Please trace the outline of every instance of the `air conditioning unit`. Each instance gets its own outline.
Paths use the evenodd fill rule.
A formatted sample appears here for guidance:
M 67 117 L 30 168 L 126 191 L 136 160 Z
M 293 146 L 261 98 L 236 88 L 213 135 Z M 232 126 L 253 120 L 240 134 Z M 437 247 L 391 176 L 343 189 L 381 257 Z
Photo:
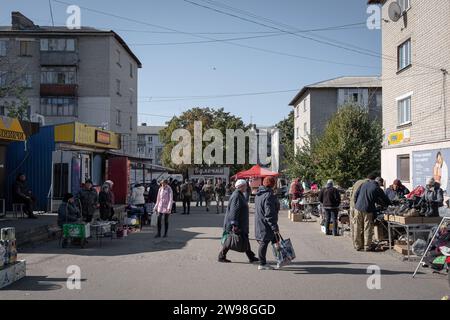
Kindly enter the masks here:
M 33 114 L 31 117 L 31 121 L 33 122 L 37 122 L 41 125 L 39 126 L 44 126 L 45 124 L 45 117 L 39 114 Z

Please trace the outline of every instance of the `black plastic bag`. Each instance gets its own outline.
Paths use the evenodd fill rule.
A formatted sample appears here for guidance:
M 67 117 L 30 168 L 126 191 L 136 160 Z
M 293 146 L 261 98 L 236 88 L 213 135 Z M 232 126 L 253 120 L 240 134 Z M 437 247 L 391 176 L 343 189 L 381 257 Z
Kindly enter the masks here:
M 245 252 L 249 250 L 249 242 L 248 238 L 236 233 L 232 232 L 230 233 L 229 233 L 225 241 L 225 247 L 229 249 L 230 250 L 240 252 Z

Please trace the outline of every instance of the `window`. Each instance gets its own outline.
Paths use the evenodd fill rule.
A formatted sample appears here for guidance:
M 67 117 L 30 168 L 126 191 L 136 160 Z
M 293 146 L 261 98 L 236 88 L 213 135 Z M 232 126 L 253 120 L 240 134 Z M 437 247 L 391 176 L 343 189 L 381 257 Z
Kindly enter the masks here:
M 296 139 L 299 139 L 300 135 L 299 134 L 299 129 L 297 126 L 296 131 Z
M 117 79 L 116 80 L 116 93 L 119 95 L 121 95 L 121 81 Z
M 133 65 L 130 61 L 129 68 L 130 66 L 130 77 L 133 78 Z
M 307 135 L 308 133 L 307 128 L 307 124 L 305 121 L 304 126 L 304 135 Z
M 397 175 L 399 179 L 403 182 L 409 182 L 410 180 L 410 156 L 408 155 L 399 155 L 397 158 Z
M 19 43 L 20 47 L 18 48 L 20 49 L 19 54 L 21 56 L 31 56 L 32 54 L 32 43 L 34 42 L 30 41 L 20 40 Z
M 0 71 L 0 87 L 5 87 L 7 84 L 7 74 L 9 73 Z
M 6 56 L 7 52 L 7 42 L 9 41 L 5 40 L 0 40 L 0 56 Z
M 133 129 L 133 118 L 134 117 L 130 116 L 130 131 L 134 130 Z
M 76 84 L 76 67 L 52 67 L 54 68 L 46 67 L 42 67 L 41 70 L 41 84 Z
M 75 98 L 65 97 L 45 97 L 41 99 L 41 103 L 40 114 L 47 116 L 77 116 L 77 102 Z
M 409 39 L 398 47 L 398 69 L 399 71 L 411 65 L 411 39 Z
M 43 51 L 66 51 L 71 52 L 75 51 L 75 39 L 60 39 L 55 38 L 51 39 L 41 39 L 40 42 L 40 50 Z
M 121 124 L 121 111 L 119 110 L 117 110 L 116 119 L 116 125 L 120 126 Z
M 306 100 L 307 99 L 303 100 L 303 112 L 306 112 Z
M 117 65 L 121 67 L 121 54 L 120 50 L 116 50 L 117 61 Z
M 148 149 L 148 153 L 151 154 L 153 153 L 153 148 L 151 147 L 149 148 Z
M 402 10 L 402 12 L 403 12 L 407 11 L 410 7 L 410 0 L 397 0 L 397 1 L 400 6 Z
M 24 74 L 22 77 L 22 86 L 25 88 L 32 88 L 32 75 L 30 74 Z
M 411 122 L 411 96 L 409 96 L 403 99 L 400 99 L 397 101 L 398 105 L 398 125 L 402 125 L 407 124 Z
M 0 116 L 6 116 L 6 107 L 4 106 L 0 106 Z
M 153 137 L 151 136 L 148 137 L 148 142 L 152 142 L 153 141 Z

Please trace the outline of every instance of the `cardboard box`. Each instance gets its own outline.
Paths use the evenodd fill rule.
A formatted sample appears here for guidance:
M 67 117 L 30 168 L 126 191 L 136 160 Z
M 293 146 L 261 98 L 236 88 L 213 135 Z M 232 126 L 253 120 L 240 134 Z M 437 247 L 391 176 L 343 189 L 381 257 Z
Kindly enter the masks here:
M 408 251 L 406 243 L 405 245 L 396 244 L 395 246 L 394 244 L 394 250 L 399 253 L 403 255 L 408 255 Z M 410 255 L 415 255 L 412 252 L 411 247 L 410 248 Z
M 395 220 L 397 223 L 406 224 L 404 225 L 411 224 L 422 224 L 423 222 L 423 218 L 421 217 L 411 217 L 395 216 Z
M 442 219 L 442 217 L 423 217 L 423 222 L 421 223 L 428 224 L 435 224 L 437 225 L 441 223 Z
M 0 289 L 5 287 L 21 279 L 26 276 L 26 262 L 24 259 L 13 264 L 4 267 L 4 268 L 0 269 Z
M 375 225 L 374 228 L 374 240 L 376 240 L 380 241 L 388 239 L 388 235 L 387 232 L 383 226 L 379 225 Z
M 395 221 L 395 217 L 394 215 L 386 214 L 384 216 L 384 220 L 386 221 L 397 222 Z

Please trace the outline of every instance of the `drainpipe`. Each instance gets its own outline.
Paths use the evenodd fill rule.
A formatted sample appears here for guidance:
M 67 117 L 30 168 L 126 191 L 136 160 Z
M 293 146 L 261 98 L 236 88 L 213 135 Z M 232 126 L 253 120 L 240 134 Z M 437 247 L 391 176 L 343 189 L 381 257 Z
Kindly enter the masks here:
M 446 80 L 448 73 L 449 72 L 445 69 L 441 69 L 441 71 L 443 75 L 443 101 L 444 119 L 444 138 L 447 139 L 447 119 L 446 100 Z

